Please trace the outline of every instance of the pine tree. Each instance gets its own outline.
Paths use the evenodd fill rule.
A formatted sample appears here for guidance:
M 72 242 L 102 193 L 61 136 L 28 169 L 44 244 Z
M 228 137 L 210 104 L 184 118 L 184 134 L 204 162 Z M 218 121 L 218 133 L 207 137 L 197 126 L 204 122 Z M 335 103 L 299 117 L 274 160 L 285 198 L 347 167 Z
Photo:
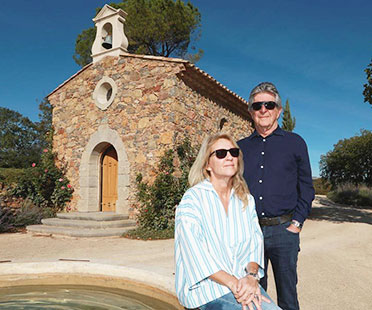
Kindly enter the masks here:
M 195 63 L 203 56 L 203 50 L 197 49 L 194 45 L 199 39 L 201 35 L 201 15 L 198 9 L 187 0 L 187 4 L 180 0 L 123 0 L 118 3 L 110 3 L 111 7 L 123 9 L 128 14 L 125 25 L 125 33 L 129 41 L 128 52 L 136 54 L 161 56 L 168 57 L 180 57 Z M 91 48 L 95 38 L 96 32 L 96 28 L 92 27 L 81 32 L 76 39 L 74 59 L 77 64 L 83 67 L 92 61 L 91 54 Z M 99 7 L 96 11 L 96 14 L 100 11 Z
M 287 98 L 286 103 L 283 112 L 282 125 L 282 129 L 288 131 L 292 132 L 294 130 L 296 122 L 295 117 L 292 118 L 290 110 L 289 101 Z

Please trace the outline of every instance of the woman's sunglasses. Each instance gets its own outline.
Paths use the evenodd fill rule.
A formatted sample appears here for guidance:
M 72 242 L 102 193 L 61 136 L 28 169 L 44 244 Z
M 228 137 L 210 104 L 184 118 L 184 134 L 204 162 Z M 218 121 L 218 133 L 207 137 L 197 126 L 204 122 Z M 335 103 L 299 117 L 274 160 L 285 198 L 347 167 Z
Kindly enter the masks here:
M 210 157 L 215 153 L 217 158 L 220 159 L 222 159 L 226 157 L 228 152 L 230 153 L 232 157 L 238 157 L 240 149 L 238 148 L 233 148 L 229 149 L 219 149 L 212 152 L 209 157 Z
M 272 110 L 277 106 L 276 102 L 270 101 L 266 102 L 256 102 L 252 103 L 251 108 L 256 111 L 259 111 L 261 108 L 263 104 L 267 110 Z

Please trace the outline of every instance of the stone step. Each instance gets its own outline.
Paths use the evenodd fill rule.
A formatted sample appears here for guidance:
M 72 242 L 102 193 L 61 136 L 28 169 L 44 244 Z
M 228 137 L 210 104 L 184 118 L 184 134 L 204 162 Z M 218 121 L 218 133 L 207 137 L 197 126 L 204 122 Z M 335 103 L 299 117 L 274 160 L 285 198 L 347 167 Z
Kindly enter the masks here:
M 126 232 L 132 229 L 136 228 L 136 226 L 121 227 L 119 228 L 115 227 L 107 228 L 97 228 L 93 229 L 72 227 L 49 226 L 47 225 L 31 225 L 27 227 L 27 231 L 31 233 L 50 234 L 62 235 L 74 237 L 101 237 L 116 236 L 120 236 Z
M 135 226 L 137 221 L 127 219 L 123 220 L 110 220 L 112 221 L 106 220 L 101 221 L 93 220 L 72 219 L 56 218 L 48 218 L 46 219 L 42 219 L 42 224 L 49 226 L 69 227 L 90 228 L 113 228 L 117 227 L 117 228 L 121 227 L 122 228 L 130 226 Z
M 118 214 L 111 212 L 73 212 L 69 213 L 58 213 L 56 218 L 42 219 L 42 225 L 33 225 L 27 226 L 27 231 L 31 233 L 62 235 L 76 237 L 95 237 L 116 236 L 120 236 L 129 230 L 136 228 L 136 223 L 134 220 L 130 220 L 128 215 Z
M 124 220 L 129 219 L 128 215 L 113 213 L 115 212 L 72 212 L 68 213 L 57 213 L 56 217 L 63 219 L 85 220 L 100 221 L 107 221 Z

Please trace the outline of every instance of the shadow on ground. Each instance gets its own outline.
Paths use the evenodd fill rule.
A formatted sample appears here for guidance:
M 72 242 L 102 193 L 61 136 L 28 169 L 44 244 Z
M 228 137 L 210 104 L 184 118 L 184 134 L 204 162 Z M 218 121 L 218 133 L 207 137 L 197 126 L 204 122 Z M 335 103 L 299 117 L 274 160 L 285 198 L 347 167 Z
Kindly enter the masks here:
M 311 213 L 308 219 L 317 220 L 324 220 L 338 223 L 345 222 L 350 222 L 372 224 L 372 207 L 353 206 L 336 204 L 334 203 L 324 196 L 316 196 Z

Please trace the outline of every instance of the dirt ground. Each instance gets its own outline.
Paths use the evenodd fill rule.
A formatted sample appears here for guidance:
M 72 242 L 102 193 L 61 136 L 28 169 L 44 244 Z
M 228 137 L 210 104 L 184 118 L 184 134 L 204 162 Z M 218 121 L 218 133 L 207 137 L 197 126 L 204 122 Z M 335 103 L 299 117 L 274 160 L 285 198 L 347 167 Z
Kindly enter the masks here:
M 334 205 L 324 197 L 318 195 L 313 206 L 312 214 L 305 224 L 301 236 L 301 249 L 298 262 L 299 280 L 298 288 L 301 310 L 334 310 L 342 309 L 353 310 L 361 309 L 365 310 L 372 309 L 372 208 L 351 207 Z M 34 262 L 54 262 L 63 259 L 88 260 L 93 263 L 124 266 L 145 271 L 150 271 L 174 281 L 173 240 L 145 241 L 131 240 L 117 237 L 111 238 L 77 238 L 45 236 L 17 233 L 17 234 L 0 234 L 0 263 L 0 272 L 6 272 L 8 264 Z M 275 290 L 272 275 L 269 279 L 269 293 L 275 301 Z
M 301 236 L 301 250 L 299 255 L 298 268 L 299 278 L 298 291 L 301 310 L 372 309 L 372 208 L 341 206 L 332 203 L 324 197 L 318 195 L 313 204 L 313 209 L 310 217 L 305 223 Z M 268 292 L 276 301 L 273 279 L 271 275 Z

